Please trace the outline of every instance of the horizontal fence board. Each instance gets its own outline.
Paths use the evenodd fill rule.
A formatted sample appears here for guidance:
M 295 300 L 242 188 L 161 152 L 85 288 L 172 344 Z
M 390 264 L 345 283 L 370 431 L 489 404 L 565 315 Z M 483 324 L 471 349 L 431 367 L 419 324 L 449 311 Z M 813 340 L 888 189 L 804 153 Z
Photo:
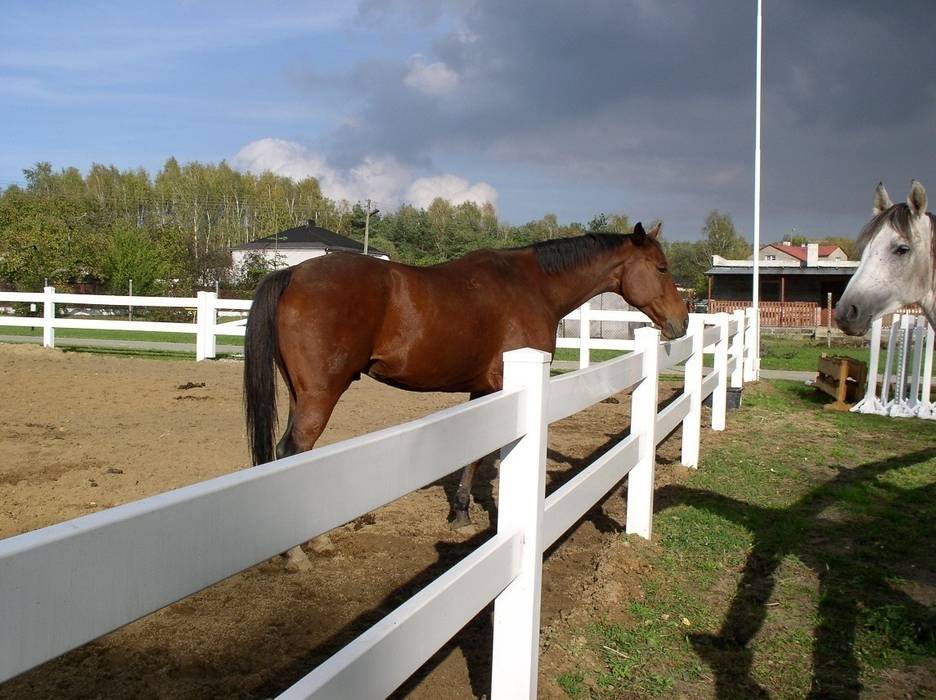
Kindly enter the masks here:
M 594 321 L 628 322 L 633 323 L 652 323 L 651 319 L 642 312 L 638 311 L 617 310 L 609 309 L 589 309 L 588 314 L 589 320 Z M 580 320 L 581 316 L 581 307 L 566 315 L 562 320 Z
M 642 370 L 641 355 L 632 354 L 583 369 L 550 380 L 546 406 L 547 422 L 551 423 L 571 415 L 618 392 L 623 391 L 640 381 Z
M 633 340 L 625 339 L 613 339 L 591 338 L 588 342 L 589 348 L 593 350 L 609 350 L 632 351 L 636 348 Z M 556 346 L 560 348 L 580 348 L 581 344 L 580 337 L 558 337 Z
M 684 336 L 679 339 L 660 344 L 658 354 L 658 362 L 659 372 L 684 362 L 688 359 L 692 352 L 692 338 L 688 336 Z
M 52 324 L 55 328 L 125 331 L 186 333 L 196 333 L 197 325 L 193 323 L 169 322 L 129 321 L 91 319 L 56 318 Z
M 221 580 L 431 482 L 473 460 L 517 439 L 523 424 L 522 391 L 498 393 L 397 426 L 267 464 L 262 465 L 0 541 L 0 682 L 14 675 Z
M 39 303 L 43 302 L 47 299 L 43 293 L 20 292 L 0 292 L 0 304 L 5 303 Z
M 707 326 L 703 332 L 703 345 L 707 347 L 714 344 L 720 340 L 720 328 L 717 324 L 713 326 Z M 714 348 L 710 351 L 714 353 Z
M 252 300 L 226 299 L 219 299 L 214 302 L 214 307 L 220 310 L 239 310 L 243 311 L 251 309 L 252 304 Z
M 388 696 L 505 588 L 519 574 L 522 534 L 518 532 L 510 535 L 498 534 L 396 609 L 279 696 L 279 700 L 296 700 L 308 698 L 380 698 Z
M 180 298 L 168 297 L 140 296 L 55 293 L 52 297 L 53 303 L 73 306 L 94 305 L 117 306 L 177 308 L 185 308 L 194 309 L 197 305 L 197 298 L 179 297 Z
M 717 371 L 711 371 L 703 380 L 701 384 L 701 397 L 703 400 L 710 395 L 711 395 L 717 386 L 719 375 Z
M 733 356 L 727 360 L 726 370 L 729 375 L 737 369 L 738 363 L 738 358 Z
M 44 324 L 44 318 L 38 317 L 4 316 L 0 315 L 0 326 L 31 327 L 42 327 Z
M 658 413 L 656 419 L 656 445 L 661 442 L 680 425 L 683 420 L 689 413 L 691 395 L 684 393 Z
M 592 507 L 637 464 L 638 450 L 637 436 L 629 436 L 603 455 L 546 499 L 543 524 L 543 536 L 544 548 L 548 548 Z

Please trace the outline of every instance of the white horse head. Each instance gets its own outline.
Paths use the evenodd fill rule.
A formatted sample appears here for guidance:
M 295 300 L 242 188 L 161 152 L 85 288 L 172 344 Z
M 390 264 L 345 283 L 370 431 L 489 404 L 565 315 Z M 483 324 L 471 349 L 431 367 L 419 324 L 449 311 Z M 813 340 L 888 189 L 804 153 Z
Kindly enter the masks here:
M 909 304 L 920 304 L 930 323 L 936 327 L 936 216 L 926 211 L 927 197 L 924 187 L 914 179 L 906 203 L 893 204 L 881 182 L 876 189 L 873 217 L 860 234 L 858 244 L 862 252 L 860 264 L 837 305 L 835 317 L 840 329 L 851 335 L 864 335 L 874 320 Z

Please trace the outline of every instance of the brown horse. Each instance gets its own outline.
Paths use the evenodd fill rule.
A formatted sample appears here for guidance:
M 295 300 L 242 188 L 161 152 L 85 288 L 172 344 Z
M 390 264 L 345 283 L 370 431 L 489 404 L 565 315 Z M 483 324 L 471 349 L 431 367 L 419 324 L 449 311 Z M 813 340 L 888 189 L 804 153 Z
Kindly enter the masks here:
M 363 373 L 392 386 L 415 391 L 469 392 L 473 399 L 502 388 L 504 352 L 526 346 L 554 353 L 558 323 L 565 315 L 600 292 L 615 291 L 657 323 L 666 339 L 684 335 L 688 318 L 657 239 L 659 225 L 647 233 L 638 222 L 633 234 L 595 234 L 547 241 L 517 249 L 476 251 L 449 263 L 419 268 L 355 254 L 335 253 L 271 273 L 258 286 L 246 328 L 244 386 L 248 436 L 254 465 L 273 460 L 276 423 L 274 363 L 288 386 L 290 402 L 287 426 L 274 451 L 277 459 L 313 448 L 341 395 Z M 471 486 L 477 462 L 465 468 L 453 507 L 456 526 L 467 525 Z

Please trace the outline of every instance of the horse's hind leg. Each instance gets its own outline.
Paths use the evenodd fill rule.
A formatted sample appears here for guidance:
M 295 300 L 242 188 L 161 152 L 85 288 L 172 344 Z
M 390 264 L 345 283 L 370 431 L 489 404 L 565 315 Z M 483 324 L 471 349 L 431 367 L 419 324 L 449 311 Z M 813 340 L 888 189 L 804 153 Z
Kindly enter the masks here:
M 469 508 L 472 496 L 472 486 L 479 466 L 487 462 L 492 467 L 498 457 L 498 452 L 494 452 L 468 465 L 463 469 L 459 485 L 454 497 L 452 506 L 453 518 L 451 525 L 453 529 L 459 529 L 471 526 Z
M 325 388 L 310 394 L 291 396 L 289 417 L 286 430 L 277 446 L 277 457 L 280 458 L 310 450 L 322 433 L 341 395 L 351 383 L 350 382 L 336 383 L 331 387 Z M 288 570 L 308 570 L 313 565 L 298 544 L 285 553 L 287 561 L 286 566 Z M 312 540 L 310 546 L 317 553 L 327 553 L 333 551 L 334 547 L 327 534 L 322 534 Z

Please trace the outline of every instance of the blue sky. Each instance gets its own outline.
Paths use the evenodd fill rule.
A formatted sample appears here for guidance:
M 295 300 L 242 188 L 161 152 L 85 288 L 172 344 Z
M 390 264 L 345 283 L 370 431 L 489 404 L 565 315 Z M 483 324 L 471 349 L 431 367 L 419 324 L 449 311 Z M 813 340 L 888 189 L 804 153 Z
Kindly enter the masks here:
M 600 211 L 628 213 L 633 220 L 662 218 L 669 239 L 696 239 L 711 208 L 730 213 L 744 235 L 752 231 L 754 1 L 598 0 L 583 3 L 476 0 L 363 0 L 359 2 L 164 2 L 144 3 L 6 2 L 0 33 L 0 186 L 22 180 L 21 170 L 40 160 L 85 169 L 93 162 L 156 171 L 170 154 L 181 160 L 229 161 L 237 167 L 319 177 L 327 194 L 352 200 L 370 196 L 387 210 L 406 200 L 423 205 L 433 196 L 494 201 L 501 217 L 515 224 L 553 212 L 563 221 L 586 221 Z M 894 198 L 903 197 L 912 177 L 936 190 L 936 23 L 936 3 L 920 0 L 884 6 L 875 1 L 768 2 L 765 21 L 764 184 L 763 239 L 775 240 L 792 231 L 812 236 L 855 235 L 870 212 L 873 186 L 883 178 Z

